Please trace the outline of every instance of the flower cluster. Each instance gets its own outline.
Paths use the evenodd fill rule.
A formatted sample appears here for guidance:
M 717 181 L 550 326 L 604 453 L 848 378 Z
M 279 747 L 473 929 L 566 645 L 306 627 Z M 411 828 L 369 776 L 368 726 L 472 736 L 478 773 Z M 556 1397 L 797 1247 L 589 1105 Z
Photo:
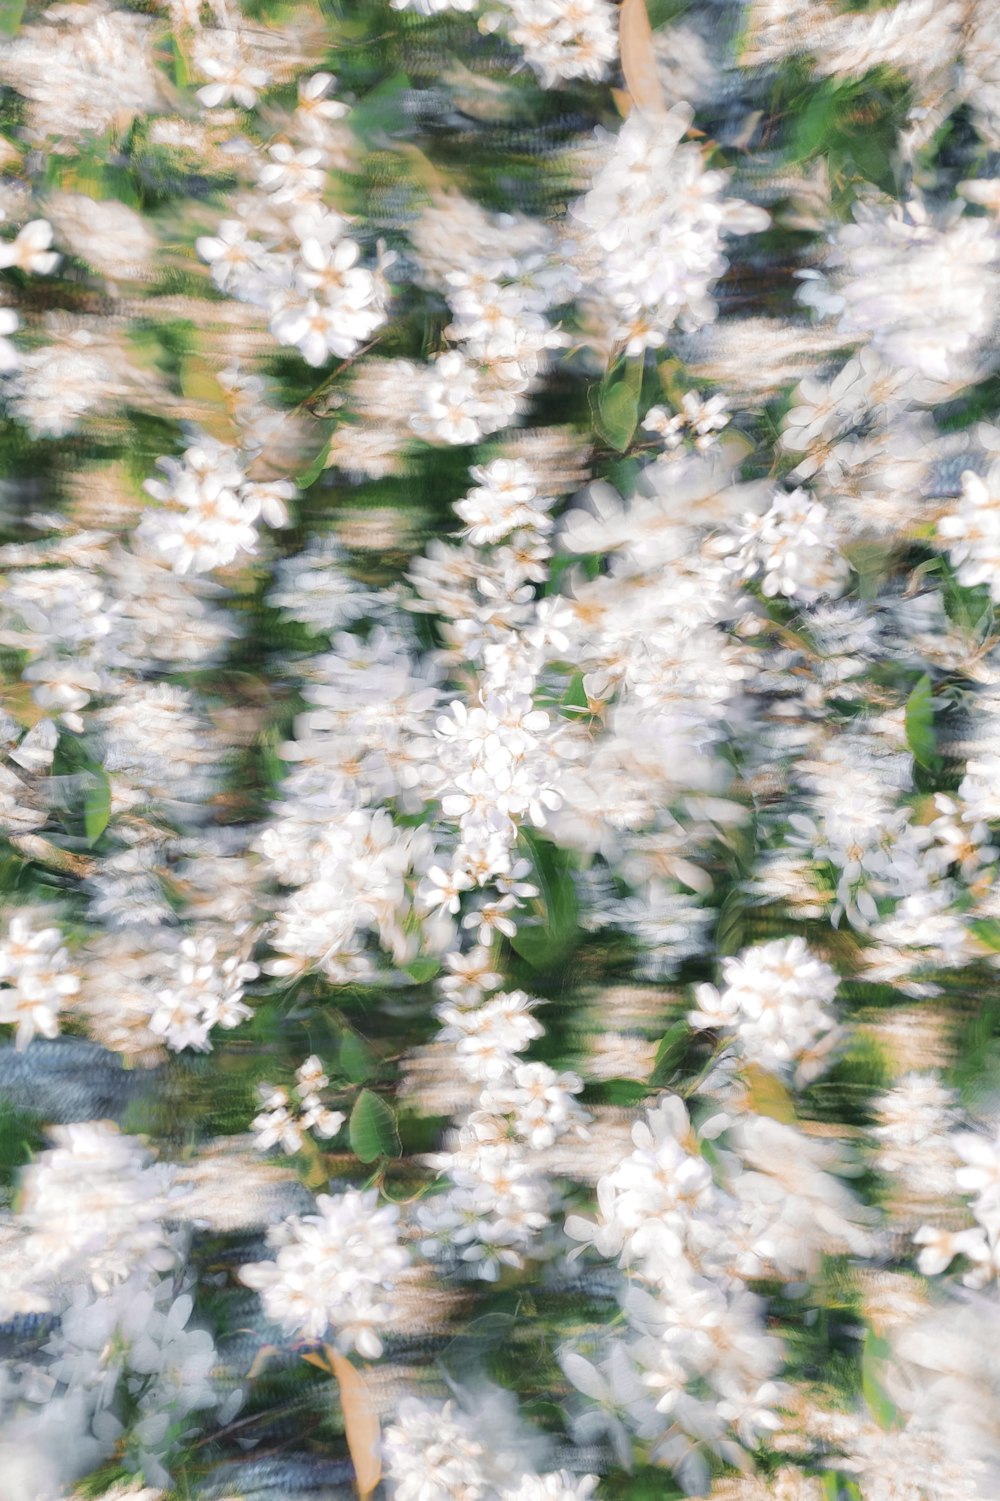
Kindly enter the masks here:
M 286 1153 L 294 1153 L 302 1147 L 305 1132 L 311 1131 L 323 1139 L 335 1137 L 346 1119 L 342 1112 L 332 1111 L 322 1104 L 319 1093 L 330 1083 L 319 1059 L 313 1054 L 303 1062 L 296 1071 L 295 1098 L 293 1102 L 288 1090 L 266 1084 L 258 1086 L 263 1109 L 251 1123 L 259 1150 L 264 1151 L 279 1143 Z
M 1000 794 L 1000 178 L 1000 24 L 989 0 L 770 0 L 688 7 L 645 0 L 297 0 L 17 1 L 0 21 L 0 886 L 0 1486 L 4 1501 L 164 1501 L 167 1494 L 296 1501 L 342 1484 L 399 1501 L 637 1501 L 656 1493 L 736 1501 L 993 1501 L 998 1493 Z
M 275 1259 L 241 1267 L 240 1279 L 262 1293 L 266 1316 L 289 1332 L 320 1341 L 331 1331 L 338 1350 L 355 1350 L 369 1358 L 378 1358 L 383 1348 L 380 1331 L 393 1322 L 392 1290 L 399 1272 L 408 1264 L 408 1254 L 397 1238 L 398 1209 L 388 1205 L 377 1207 L 377 1192 L 349 1190 L 337 1196 L 319 1195 L 316 1214 L 291 1218 L 269 1235 L 270 1243 L 278 1247 Z

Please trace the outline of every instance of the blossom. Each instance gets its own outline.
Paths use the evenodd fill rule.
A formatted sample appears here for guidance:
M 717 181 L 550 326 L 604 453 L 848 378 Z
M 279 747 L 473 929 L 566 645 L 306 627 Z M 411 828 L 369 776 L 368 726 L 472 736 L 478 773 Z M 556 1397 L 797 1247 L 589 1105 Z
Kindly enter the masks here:
M 834 969 L 810 951 L 799 936 L 745 949 L 739 957 L 722 960 L 724 985 L 721 991 L 707 984 L 697 987 L 698 1007 L 688 1018 L 693 1026 L 730 1033 L 744 1058 L 776 1073 L 792 1072 L 800 1084 L 821 1073 L 840 1034 L 832 1004 L 839 981 Z
M 49 274 L 58 267 L 61 257 L 50 249 L 53 237 L 52 225 L 45 219 L 37 219 L 27 223 L 22 227 L 13 241 L 0 242 L 0 269 L 15 267 L 28 273 Z
M 398 1207 L 378 1204 L 377 1190 L 349 1190 L 342 1194 L 318 1196 L 316 1214 L 291 1217 L 270 1234 L 270 1243 L 278 1249 L 274 1260 L 249 1264 L 240 1269 L 241 1281 L 261 1292 L 265 1315 L 288 1332 L 320 1340 L 330 1331 L 338 1350 L 354 1350 L 370 1359 L 382 1354 L 381 1329 L 393 1320 L 392 1290 L 409 1257 L 397 1238 Z
M 16 1026 L 15 1042 L 18 1050 L 23 1050 L 36 1034 L 51 1038 L 59 1032 L 59 1013 L 69 998 L 76 995 L 80 987 L 79 975 L 73 969 L 59 929 L 54 927 L 34 928 L 30 913 L 13 915 L 0 945 L 0 1022 Z

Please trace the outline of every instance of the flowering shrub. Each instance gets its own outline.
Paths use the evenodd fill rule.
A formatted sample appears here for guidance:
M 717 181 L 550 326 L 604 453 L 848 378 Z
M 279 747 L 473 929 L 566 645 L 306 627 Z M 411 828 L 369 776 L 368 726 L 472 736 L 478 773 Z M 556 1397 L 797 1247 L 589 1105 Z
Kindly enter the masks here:
M 985 0 L 243 0 L 11 0 L 0 12 L 0 1394 L 0 1501 L 296 1501 L 355 1492 L 405 1501 L 994 1501 L 1000 1493 L 1000 692 L 1000 12 Z

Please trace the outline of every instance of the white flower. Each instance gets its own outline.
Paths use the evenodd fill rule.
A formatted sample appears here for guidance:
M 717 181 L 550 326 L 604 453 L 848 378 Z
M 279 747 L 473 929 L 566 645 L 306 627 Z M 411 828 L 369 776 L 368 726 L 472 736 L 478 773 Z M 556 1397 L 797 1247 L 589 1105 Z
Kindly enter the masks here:
M 525 1476 L 517 1487 L 500 1491 L 502 1501 L 588 1501 L 598 1484 L 599 1477 L 595 1475 L 572 1475 L 566 1469 L 541 1475 L 530 1474 Z
M 579 1075 L 568 1072 L 558 1073 L 545 1063 L 515 1064 L 509 1076 L 482 1093 L 481 1102 L 484 1111 L 513 1115 L 515 1132 L 533 1149 L 538 1150 L 550 1146 L 567 1131 L 586 1137 L 585 1123 L 589 1118 L 572 1098 L 584 1087 Z
M 44 219 L 37 219 L 26 223 L 13 241 L 0 242 L 0 269 L 15 267 L 28 273 L 47 274 L 58 268 L 61 257 L 50 249 L 53 236 L 51 223 Z
M 994 323 L 997 241 L 992 223 L 987 217 L 953 216 L 936 225 L 920 202 L 914 201 L 904 206 L 857 205 L 854 221 L 837 232 L 831 263 L 837 268 L 832 298 L 823 286 L 829 309 L 839 314 L 838 329 L 846 335 L 867 335 L 886 364 L 940 381 L 973 372 L 969 360 L 979 342 L 989 334 Z M 805 282 L 802 297 L 812 301 L 812 282 Z
M 1000 602 L 1000 463 L 993 463 L 985 479 L 971 470 L 962 473 L 962 498 L 956 510 L 941 517 L 937 524 L 937 532 L 947 549 L 960 583 L 969 586 L 988 584 L 992 600 Z
M 37 929 L 33 927 L 30 914 L 18 914 L 12 917 L 0 946 L 0 1023 L 16 1026 L 15 1043 L 18 1050 L 23 1050 L 37 1033 L 49 1038 L 55 1037 L 59 1030 L 58 1016 L 66 1001 L 80 989 L 80 977 L 70 968 L 68 950 L 63 946 L 61 930 L 52 927 Z
M 455 504 L 456 513 L 466 524 L 466 534 L 475 546 L 497 542 L 518 529 L 548 530 L 552 524 L 546 513 L 553 503 L 553 497 L 540 496 L 530 466 L 522 461 L 498 459 L 484 466 L 474 467 L 469 471 L 478 484 L 465 498 Z
M 832 1003 L 839 983 L 835 970 L 808 949 L 802 937 L 795 937 L 749 948 L 738 957 L 722 960 L 723 986 L 721 993 L 708 984 L 697 987 L 698 1009 L 688 1014 L 692 1026 L 730 1032 L 742 1056 L 771 1072 L 793 1075 L 797 1083 L 809 1082 L 821 1073 L 840 1034 Z
M 20 325 L 20 321 L 17 315 L 12 309 L 0 308 L 0 374 L 16 369 L 20 363 L 21 357 L 17 349 L 6 336 L 16 331 Z
M 483 1004 L 469 1009 L 447 1004 L 437 1007 L 437 1015 L 444 1025 L 438 1036 L 440 1041 L 456 1043 L 457 1061 L 470 1077 L 481 1081 L 498 1080 L 506 1076 L 516 1060 L 516 1054 L 523 1051 L 533 1039 L 542 1035 L 543 1029 L 530 1013 L 536 1002 L 522 991 L 499 993 Z
M 30 1232 L 27 1246 L 35 1279 L 43 1287 L 70 1271 L 75 1278 L 85 1276 L 100 1293 L 138 1269 L 169 1270 L 177 1258 L 161 1221 L 171 1212 L 171 1170 L 154 1163 L 141 1143 L 105 1121 L 50 1128 L 53 1146 L 39 1154 L 24 1171 L 20 1207 Z
M 289 1332 L 320 1340 L 332 1330 L 335 1344 L 342 1352 L 354 1349 L 367 1358 L 376 1358 L 383 1352 L 379 1331 L 392 1322 L 394 1307 L 391 1294 L 398 1273 L 408 1264 L 408 1255 L 397 1239 L 398 1208 L 394 1205 L 378 1206 L 378 1190 L 350 1190 L 337 1196 L 319 1195 L 316 1215 L 292 1216 L 269 1236 L 278 1249 L 275 1259 L 242 1267 L 239 1278 L 261 1292 L 266 1316 Z
M 322 1104 L 318 1093 L 330 1083 L 318 1057 L 312 1054 L 297 1068 L 295 1091 L 297 1098 L 294 1105 L 285 1089 L 262 1084 L 257 1087 L 264 1109 L 251 1123 L 251 1128 L 256 1134 L 255 1146 L 262 1152 L 279 1143 L 289 1155 L 301 1149 L 305 1132 L 310 1131 L 324 1139 L 336 1136 L 347 1118 L 342 1112 L 332 1111 Z
M 296 152 L 293 147 L 283 141 L 268 147 L 268 155 L 271 160 L 260 169 L 258 181 L 276 204 L 305 202 L 322 188 L 325 176 L 322 166 L 322 152 L 312 147 Z
M 727 266 L 721 251 L 722 235 L 763 229 L 769 221 L 767 213 L 738 201 L 721 198 L 726 174 L 705 171 L 698 146 L 679 143 L 691 120 L 690 107 L 681 104 L 662 116 L 633 109 L 614 140 L 588 194 L 570 209 L 582 228 L 579 269 L 604 298 L 609 310 L 613 337 L 630 357 L 661 345 L 673 324 L 696 328 L 715 316 L 709 289 Z
M 268 251 L 268 246 L 251 239 L 247 225 L 240 220 L 224 220 L 219 223 L 217 235 L 197 237 L 195 245 L 198 255 L 211 266 L 213 279 L 220 290 L 230 290 L 238 292 L 248 272 L 257 268 Z
M 917 1258 L 918 1269 L 926 1276 L 933 1276 L 945 1271 L 957 1255 L 964 1255 L 977 1262 L 987 1259 L 989 1254 L 984 1231 L 977 1227 L 954 1233 L 940 1227 L 922 1226 L 913 1235 L 914 1242 L 923 1247 Z
M 846 586 L 850 568 L 840 552 L 829 512 L 822 502 L 812 499 L 802 488 L 789 493 L 779 493 L 768 510 L 762 514 L 745 516 L 742 531 L 731 541 L 731 567 L 746 579 L 763 573 L 762 590 L 768 596 L 781 595 L 811 603 L 823 596 L 838 596 Z
M 211 82 L 197 90 L 197 99 L 208 108 L 214 108 L 231 100 L 245 109 L 252 109 L 257 102 L 258 91 L 271 81 L 267 72 L 236 57 L 226 60 L 209 56 L 204 56 L 199 59 L 200 70 Z

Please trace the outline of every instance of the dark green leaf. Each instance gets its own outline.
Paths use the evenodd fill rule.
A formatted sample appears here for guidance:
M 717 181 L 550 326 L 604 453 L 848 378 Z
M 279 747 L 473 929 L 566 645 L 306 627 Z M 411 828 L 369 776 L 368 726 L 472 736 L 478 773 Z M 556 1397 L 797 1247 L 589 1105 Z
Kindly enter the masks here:
M 940 767 L 940 758 L 937 753 L 934 723 L 934 707 L 931 680 L 929 674 L 924 674 L 913 689 L 907 701 L 905 711 L 905 726 L 907 743 L 918 765 L 930 771 Z
M 352 1150 L 362 1162 L 369 1163 L 380 1157 L 400 1155 L 401 1147 L 394 1113 L 384 1100 L 368 1089 L 361 1091 L 352 1110 L 349 1123 L 349 1137 Z
M 545 926 L 537 925 L 520 925 L 515 935 L 510 941 L 515 951 L 535 969 L 544 970 L 551 966 L 552 943 Z
M 874 1418 L 883 1429 L 890 1429 L 899 1426 L 899 1413 L 887 1393 L 884 1384 L 884 1373 L 889 1359 L 890 1351 L 887 1340 L 869 1329 L 866 1334 L 862 1351 L 862 1390 L 865 1401 Z
M 985 945 L 995 952 L 1000 952 L 1000 919 L 974 919 L 969 925 L 972 932 Z
M 0 0 L 0 32 L 10 36 L 16 35 L 20 27 L 26 5 L 26 0 Z
M 417 985 L 426 983 L 437 975 L 440 969 L 440 961 L 432 957 L 420 957 L 402 966 L 404 971 Z
M 401 128 L 405 122 L 404 103 L 407 97 L 412 91 L 412 85 L 406 73 L 400 73 L 375 86 L 351 111 L 351 128 L 353 133 L 370 150 L 377 144 L 378 138 Z
M 658 1046 L 649 1080 L 650 1084 L 657 1085 L 666 1082 L 677 1069 L 686 1052 L 691 1033 L 690 1028 L 685 1021 L 677 1021 L 665 1033 Z
M 108 825 L 111 811 L 111 787 L 107 775 L 102 772 L 99 774 L 95 773 L 96 780 L 87 792 L 84 807 L 84 822 L 86 837 L 91 845 L 95 844 Z
M 295 477 L 295 483 L 298 489 L 303 491 L 309 489 L 325 468 L 330 449 L 331 437 L 328 436 L 312 463 L 303 471 Z
M 516 1322 L 514 1315 L 501 1311 L 493 1311 L 471 1320 L 462 1332 L 450 1341 L 439 1357 L 441 1363 L 452 1378 L 463 1383 L 482 1376 L 486 1357 L 510 1341 Z
M 577 936 L 578 900 L 570 862 L 565 852 L 540 837 L 533 831 L 522 828 L 521 836 L 530 854 L 545 913 L 544 924 L 522 924 L 511 941 L 513 949 L 533 967 L 540 970 L 551 970 L 564 960 L 575 943 Z
M 589 705 L 583 682 L 583 673 L 575 673 L 569 683 L 561 700 L 561 704 L 565 709 L 586 711 L 589 709 Z
M 338 1060 L 341 1069 L 348 1079 L 355 1083 L 362 1083 L 375 1072 L 375 1062 L 369 1049 L 361 1037 L 353 1032 L 347 1032 L 342 1037 L 338 1053 Z
M 609 446 L 623 453 L 629 446 L 637 425 L 643 377 L 643 362 L 641 358 L 617 362 L 608 369 L 597 390 L 595 425 L 600 435 Z

